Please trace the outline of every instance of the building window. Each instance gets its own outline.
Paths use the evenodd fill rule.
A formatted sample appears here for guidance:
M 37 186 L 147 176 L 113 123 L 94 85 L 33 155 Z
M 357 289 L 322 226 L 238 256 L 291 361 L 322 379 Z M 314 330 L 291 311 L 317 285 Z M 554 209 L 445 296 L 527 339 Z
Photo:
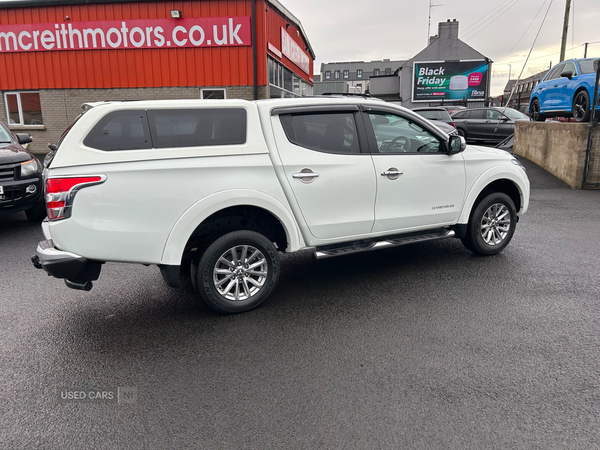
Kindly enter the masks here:
M 278 62 L 269 57 L 268 60 L 269 87 L 269 98 L 288 98 L 313 95 L 313 86 L 309 83 L 298 76 Z M 325 74 L 325 79 L 330 79 L 330 73 L 328 70 Z
M 363 71 L 361 70 L 363 69 L 357 69 L 357 78 L 362 78 Z
M 377 68 L 375 69 L 374 70 L 374 76 L 379 76 L 379 69 Z
M 22 126 L 28 126 L 43 125 L 41 106 L 39 92 L 9 92 L 5 94 L 5 101 L 8 121 L 9 125 Z
M 201 89 L 201 98 L 204 99 L 225 99 L 226 97 L 226 90 L 224 89 Z
M 340 71 L 338 70 L 337 69 L 334 73 L 334 77 L 335 79 L 339 79 L 340 77 Z
M 343 77 L 344 79 L 348 79 L 349 77 L 349 70 L 344 70 L 343 73 Z
M 325 71 L 325 79 L 327 80 L 331 79 L 331 71 Z
M 391 75 L 391 68 L 386 68 L 385 71 L 385 75 Z

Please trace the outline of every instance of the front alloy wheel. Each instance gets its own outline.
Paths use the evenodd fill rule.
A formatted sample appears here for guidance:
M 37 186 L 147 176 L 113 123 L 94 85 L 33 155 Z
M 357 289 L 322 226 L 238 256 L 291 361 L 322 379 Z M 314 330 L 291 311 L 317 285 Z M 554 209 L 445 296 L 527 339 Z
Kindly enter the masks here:
M 243 312 L 255 308 L 267 298 L 276 286 L 279 277 L 280 265 L 276 248 L 268 238 L 258 232 L 247 230 L 236 230 L 211 239 L 206 245 L 205 250 L 196 256 L 192 262 L 191 273 L 194 286 L 207 305 L 212 309 L 221 313 L 228 314 Z
M 488 208 L 483 215 L 480 231 L 483 241 L 490 246 L 500 245 L 506 239 L 511 228 L 511 221 L 510 212 L 506 205 L 502 203 L 495 203 Z
M 576 122 L 587 122 L 590 120 L 591 112 L 589 96 L 587 91 L 583 90 L 578 92 L 574 100 L 573 105 L 573 117 Z
M 486 196 L 475 206 L 468 223 L 466 235 L 461 239 L 467 249 L 477 254 L 485 256 L 493 255 L 499 253 L 508 245 L 514 234 L 517 220 L 516 210 L 513 200 L 507 195 L 500 192 L 494 192 Z

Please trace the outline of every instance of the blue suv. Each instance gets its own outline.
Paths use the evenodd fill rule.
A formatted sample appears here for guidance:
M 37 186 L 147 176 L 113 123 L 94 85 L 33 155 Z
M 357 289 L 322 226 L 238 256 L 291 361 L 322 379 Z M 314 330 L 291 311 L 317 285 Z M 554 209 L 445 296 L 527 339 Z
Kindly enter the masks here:
M 574 59 L 561 62 L 552 68 L 532 91 L 529 104 L 530 118 L 535 121 L 543 121 L 548 117 L 567 117 L 571 116 L 578 122 L 586 122 L 590 120 L 591 112 L 591 104 L 590 99 L 594 94 L 595 73 L 593 65 L 595 58 L 591 59 Z

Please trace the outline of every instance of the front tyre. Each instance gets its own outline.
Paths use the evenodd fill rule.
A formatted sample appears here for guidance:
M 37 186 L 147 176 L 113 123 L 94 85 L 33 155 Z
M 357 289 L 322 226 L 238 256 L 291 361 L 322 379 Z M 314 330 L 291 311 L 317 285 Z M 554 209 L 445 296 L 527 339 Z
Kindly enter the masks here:
M 531 102 L 530 109 L 530 116 L 532 121 L 538 121 L 542 122 L 545 121 L 545 116 L 539 111 L 541 110 L 539 100 L 535 99 Z
M 509 243 L 515 231 L 517 219 L 516 210 L 514 203 L 510 197 L 503 193 L 496 192 L 490 194 L 485 197 L 478 203 L 473 212 L 469 221 L 466 234 L 462 241 L 466 248 L 475 253 L 480 255 L 487 256 L 496 254 L 502 251 Z
M 272 242 L 262 234 L 247 230 L 238 230 L 224 234 L 212 242 L 206 249 L 195 265 L 197 269 L 191 272 L 195 279 L 195 287 L 202 298 L 211 309 L 224 314 L 232 314 L 250 310 L 258 306 L 268 297 L 275 287 L 279 278 L 280 268 L 278 253 Z
M 590 120 L 591 114 L 590 100 L 587 91 L 584 89 L 577 93 L 573 102 L 572 114 L 576 122 L 587 122 Z

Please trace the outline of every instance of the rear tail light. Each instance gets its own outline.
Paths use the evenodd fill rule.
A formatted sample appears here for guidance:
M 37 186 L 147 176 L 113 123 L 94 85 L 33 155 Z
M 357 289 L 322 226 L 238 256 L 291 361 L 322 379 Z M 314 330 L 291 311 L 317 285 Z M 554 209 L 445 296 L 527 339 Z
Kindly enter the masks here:
M 449 126 L 450 124 L 451 126 L 456 127 L 456 126 L 454 122 L 449 122 Z
M 77 192 L 82 188 L 103 183 L 106 179 L 106 175 L 94 175 L 96 176 L 76 177 L 52 178 L 46 179 L 45 191 L 45 195 L 48 218 L 51 221 L 63 219 L 70 217 L 74 198 Z

